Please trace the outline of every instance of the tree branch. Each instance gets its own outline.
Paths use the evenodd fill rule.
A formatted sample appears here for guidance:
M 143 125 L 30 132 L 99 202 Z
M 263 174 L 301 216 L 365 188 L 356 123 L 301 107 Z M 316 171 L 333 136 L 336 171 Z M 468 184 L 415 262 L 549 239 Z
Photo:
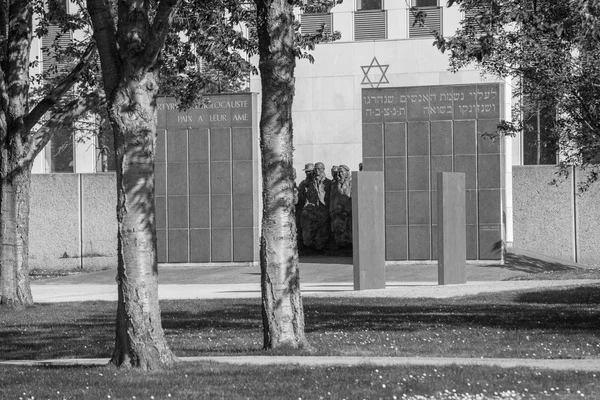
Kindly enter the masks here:
M 49 93 L 24 117 L 23 132 L 29 132 L 41 119 L 48 110 L 57 104 L 65 93 L 70 90 L 79 78 L 81 74 L 95 56 L 95 51 L 96 47 L 93 41 L 87 48 L 77 64 L 70 73 L 55 86 L 50 93 Z
M 158 7 L 150 32 L 150 38 L 145 53 L 145 58 L 148 62 L 148 66 L 154 66 L 163 47 L 174 17 L 178 10 L 181 0 L 161 0 Z
M 107 97 L 110 97 L 117 86 L 121 76 L 121 61 L 118 50 L 114 22 L 113 18 L 110 12 L 110 4 L 105 0 L 87 0 L 87 4 L 88 12 L 91 18 L 94 38 L 96 42 L 101 65 L 105 93 Z
M 31 163 L 39 153 L 46 145 L 55 133 L 65 125 L 73 122 L 85 113 L 99 106 L 101 102 L 100 96 L 96 91 L 84 97 L 80 97 L 69 103 L 59 111 L 50 113 L 49 117 L 43 125 L 30 137 L 30 146 L 25 156 L 19 159 L 18 168 L 23 168 Z

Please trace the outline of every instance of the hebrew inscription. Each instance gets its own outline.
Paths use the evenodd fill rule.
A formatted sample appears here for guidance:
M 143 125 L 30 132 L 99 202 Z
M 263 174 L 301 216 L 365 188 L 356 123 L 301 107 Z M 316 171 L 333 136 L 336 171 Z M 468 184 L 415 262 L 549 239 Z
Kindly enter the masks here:
M 363 122 L 392 122 L 415 121 L 442 120 L 487 119 L 499 118 L 500 114 L 499 84 L 477 85 L 436 86 L 371 89 L 365 89 L 362 93 L 362 100 Z

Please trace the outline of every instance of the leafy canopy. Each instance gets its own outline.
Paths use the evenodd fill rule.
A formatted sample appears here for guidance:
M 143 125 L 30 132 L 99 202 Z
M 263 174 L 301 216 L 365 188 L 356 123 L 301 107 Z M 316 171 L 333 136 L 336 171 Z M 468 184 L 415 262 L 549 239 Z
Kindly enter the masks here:
M 585 166 L 596 163 L 599 159 L 600 137 L 600 30 L 600 2 L 581 0 L 562 1 L 548 0 L 449 0 L 447 6 L 458 4 L 465 17 L 454 35 L 446 38 L 436 31 L 434 45 L 442 51 L 450 53 L 450 70 L 455 71 L 473 64 L 480 68 L 483 73 L 511 79 L 518 104 L 513 110 L 513 122 L 505 121 L 500 127 L 504 133 L 513 133 L 527 128 L 521 121 L 524 114 L 541 109 L 553 109 L 555 117 L 553 133 L 560 144 L 562 164 L 576 164 Z

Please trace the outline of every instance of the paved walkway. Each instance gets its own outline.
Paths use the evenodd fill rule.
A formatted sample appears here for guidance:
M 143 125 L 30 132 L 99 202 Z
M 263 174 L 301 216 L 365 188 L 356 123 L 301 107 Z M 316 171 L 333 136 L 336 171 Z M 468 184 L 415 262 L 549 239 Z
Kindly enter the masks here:
M 460 358 L 438 357 L 362 357 L 350 356 L 346 357 L 330 356 L 209 356 L 205 357 L 179 357 L 180 362 L 222 363 L 236 365 L 287 365 L 310 366 L 352 366 L 363 365 L 386 366 L 450 366 L 454 365 L 473 366 L 496 366 L 506 368 L 529 368 L 568 371 L 587 371 L 600 372 L 600 359 L 526 359 L 492 358 Z M 40 360 L 32 361 L 28 360 L 0 361 L 0 365 L 31 366 L 72 366 L 76 365 L 95 366 L 108 365 L 109 358 L 97 358 L 95 359 L 68 359 Z
M 433 282 L 387 282 L 386 289 L 354 291 L 353 282 L 301 283 L 302 297 L 365 297 L 416 298 L 446 298 L 475 295 L 481 293 L 490 293 L 506 291 L 581 285 L 593 283 L 600 283 L 600 280 L 581 280 L 484 281 L 474 282 L 468 282 L 462 285 L 445 285 L 441 286 Z M 183 299 L 260 298 L 260 287 L 259 282 L 253 283 L 191 284 L 159 284 L 159 298 L 164 300 Z M 53 284 L 32 282 L 31 288 L 34 299 L 39 303 L 101 300 L 117 301 L 117 284 L 62 284 L 59 280 Z

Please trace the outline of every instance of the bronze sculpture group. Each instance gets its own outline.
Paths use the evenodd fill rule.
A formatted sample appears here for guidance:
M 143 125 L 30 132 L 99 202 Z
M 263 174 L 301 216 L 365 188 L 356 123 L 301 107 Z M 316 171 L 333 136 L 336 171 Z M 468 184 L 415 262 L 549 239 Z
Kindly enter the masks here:
M 296 205 L 297 236 L 299 249 L 309 249 L 319 251 L 326 249 L 334 250 L 352 247 L 352 205 L 351 201 L 352 181 L 350 170 L 347 165 L 333 166 L 331 170 L 332 180 L 326 176 L 325 167 L 322 162 L 306 164 L 304 170 L 306 177 L 297 188 L 298 192 L 298 201 Z

